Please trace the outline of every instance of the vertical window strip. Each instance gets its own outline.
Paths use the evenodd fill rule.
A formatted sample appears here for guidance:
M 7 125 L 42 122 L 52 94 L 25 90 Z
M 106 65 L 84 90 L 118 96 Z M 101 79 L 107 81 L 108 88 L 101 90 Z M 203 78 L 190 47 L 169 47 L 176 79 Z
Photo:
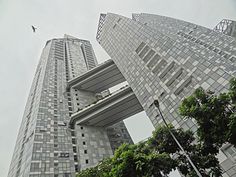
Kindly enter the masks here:
M 144 57 L 149 50 L 151 48 L 149 46 L 145 46 L 143 50 L 140 52 L 139 57 L 142 58 Z
M 151 69 L 154 67 L 161 58 L 159 54 L 155 53 L 157 54 L 153 55 L 155 56 L 151 58 L 151 61 L 150 59 L 148 63 L 147 61 L 147 67 Z
M 190 76 L 175 90 L 174 93 L 175 95 L 179 95 L 184 89 L 185 88 L 189 86 L 191 84 L 192 80 L 192 76 Z
M 174 67 L 175 63 L 173 60 L 168 66 L 167 64 L 167 66 L 159 76 L 160 80 L 161 79 Z
M 144 58 L 143 60 L 146 64 L 148 62 L 155 53 L 155 51 L 151 49 Z
M 179 76 L 180 77 L 183 72 L 183 68 L 181 68 L 176 72 L 175 72 L 173 76 L 171 76 L 173 77 L 169 79 L 169 80 L 166 84 L 168 87 L 172 85 L 176 80 L 176 78 L 177 80 Z
M 146 44 L 143 42 L 142 42 L 135 51 L 136 51 L 137 54 L 139 54 L 139 52 L 143 49 Z
M 167 62 L 163 59 L 159 61 L 156 65 L 156 66 L 153 67 L 152 71 L 153 73 L 157 73 L 158 74 L 167 64 Z

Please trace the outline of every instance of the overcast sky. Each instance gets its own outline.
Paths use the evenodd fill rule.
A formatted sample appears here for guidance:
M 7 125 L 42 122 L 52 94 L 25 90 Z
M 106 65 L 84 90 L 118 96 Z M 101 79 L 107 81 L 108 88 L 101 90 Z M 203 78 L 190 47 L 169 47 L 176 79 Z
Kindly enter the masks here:
M 236 20 L 236 0 L 116 0 L 22 0 L 0 0 L 0 84 L 1 82 L 0 92 L 0 177 L 6 177 L 10 163 L 17 135 L 27 98 L 39 58 L 46 41 L 52 38 L 63 37 L 64 33 L 80 38 L 90 40 L 93 46 L 99 63 L 110 58 L 99 45 L 95 39 L 99 15 L 101 13 L 111 12 L 121 14 L 130 18 L 132 13 L 139 13 L 144 12 L 168 16 L 184 20 L 208 27 L 212 28 L 223 18 Z M 143 113 L 126 120 L 126 124 L 135 142 L 139 141 L 149 136 L 153 128 Z M 31 25 L 35 25 L 38 29 L 36 33 L 32 33 Z

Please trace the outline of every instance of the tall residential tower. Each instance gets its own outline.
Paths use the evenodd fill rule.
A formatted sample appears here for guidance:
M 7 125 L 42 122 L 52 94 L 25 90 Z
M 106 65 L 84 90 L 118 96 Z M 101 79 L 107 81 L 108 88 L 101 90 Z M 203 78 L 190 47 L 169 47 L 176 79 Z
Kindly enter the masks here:
M 115 148 L 125 141 L 126 142 L 133 143 L 123 122 L 119 122 L 114 125 L 103 128 L 99 127 L 76 124 L 73 129 L 69 128 L 68 123 L 72 114 L 106 96 L 111 93 L 106 90 L 101 93 L 74 89 L 67 89 L 67 82 L 72 79 L 92 69 L 98 64 L 92 47 L 89 41 L 75 38 L 66 34 L 63 38 L 54 39 L 47 41 L 46 45 L 43 50 L 36 72 L 27 102 L 25 109 L 9 171 L 8 177 L 75 177 L 75 174 L 82 169 L 95 165 L 104 158 L 112 155 Z
M 191 94 L 196 88 L 201 87 L 207 90 L 210 89 L 217 93 L 226 91 L 229 85 L 229 79 L 236 76 L 236 53 L 235 22 L 228 20 L 223 21 L 213 30 L 191 23 L 163 16 L 148 14 L 133 14 L 132 19 L 116 14 L 109 13 L 107 14 L 101 14 L 97 32 L 97 40 L 109 55 L 128 83 L 148 116 L 155 127 L 163 123 L 161 118 L 153 105 L 154 100 L 158 99 L 160 103 L 160 107 L 168 123 L 172 123 L 177 128 L 181 127 L 186 130 L 190 129 L 196 131 L 197 127 L 194 121 L 189 119 L 185 120 L 181 119 L 178 113 L 178 108 L 183 98 Z M 226 143 L 219 155 L 220 161 L 226 176 L 236 176 L 236 148 Z

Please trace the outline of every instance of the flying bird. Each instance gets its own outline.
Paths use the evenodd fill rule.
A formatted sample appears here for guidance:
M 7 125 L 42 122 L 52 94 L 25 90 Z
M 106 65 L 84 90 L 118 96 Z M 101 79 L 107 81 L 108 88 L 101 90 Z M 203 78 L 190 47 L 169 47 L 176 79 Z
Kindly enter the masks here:
M 37 28 L 33 26 L 31 26 L 34 33 L 35 33 L 35 32 Z

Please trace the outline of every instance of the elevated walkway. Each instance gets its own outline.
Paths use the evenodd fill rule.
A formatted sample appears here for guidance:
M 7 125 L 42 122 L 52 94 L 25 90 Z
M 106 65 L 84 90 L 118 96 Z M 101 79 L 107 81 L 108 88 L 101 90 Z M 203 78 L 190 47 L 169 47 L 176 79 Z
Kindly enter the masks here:
M 131 88 L 127 86 L 127 87 L 124 88 L 117 91 L 111 95 L 103 99 L 98 101 L 98 102 L 87 107 L 80 111 L 73 114 L 72 114 L 70 122 L 70 126 L 73 126 L 75 123 L 80 124 L 95 126 L 106 127 L 114 124 L 129 117 L 142 111 L 143 111 L 143 108 L 134 94 Z
M 68 84 L 67 89 L 71 88 L 90 91 L 97 93 L 101 92 L 110 88 L 116 85 L 125 81 L 125 79 L 115 64 L 112 60 L 109 60 L 105 62 L 94 68 L 90 70 L 86 73 L 73 79 L 68 82 Z

